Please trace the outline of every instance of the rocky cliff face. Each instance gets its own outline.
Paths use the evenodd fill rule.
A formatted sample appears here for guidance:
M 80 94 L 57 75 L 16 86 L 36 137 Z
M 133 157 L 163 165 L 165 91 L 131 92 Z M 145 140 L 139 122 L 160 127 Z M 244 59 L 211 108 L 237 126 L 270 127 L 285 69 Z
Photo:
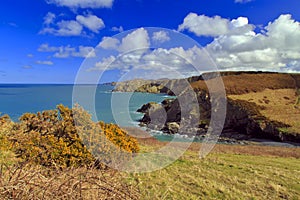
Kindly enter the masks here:
M 200 76 L 196 76 L 185 79 L 167 80 L 169 79 L 159 80 L 134 80 L 118 83 L 115 86 L 114 91 L 127 92 L 138 92 L 163 93 L 177 96 L 177 99 L 167 99 L 160 104 L 152 103 L 145 104 L 139 111 L 145 114 L 141 120 L 141 124 L 147 126 L 152 129 L 161 130 L 167 133 L 173 134 L 179 132 L 180 128 L 185 121 L 189 121 L 193 124 L 192 128 L 186 128 L 184 134 L 191 135 L 202 135 L 206 133 L 209 126 L 211 114 L 211 101 L 206 84 L 206 80 L 212 80 L 217 74 L 213 72 L 204 74 Z M 260 112 L 263 108 L 252 102 L 240 100 L 235 100 L 228 98 L 227 105 L 227 113 L 222 136 L 230 138 L 241 139 L 248 139 L 253 137 L 258 138 L 267 138 L 279 141 L 287 141 L 300 142 L 300 133 L 283 133 L 282 130 L 289 126 L 282 123 L 270 120 L 263 116 Z M 267 89 L 275 90 L 285 88 L 294 89 L 300 86 L 300 74 L 285 74 L 269 72 L 221 72 L 227 95 L 237 95 L 246 94 L 252 92 L 261 92 Z M 200 113 L 200 119 L 195 113 L 195 109 L 187 106 L 190 116 L 181 113 L 182 106 L 178 101 L 188 89 L 194 90 L 196 94 Z
M 225 122 L 221 137 L 246 140 L 253 138 L 257 138 L 270 139 L 280 141 L 300 142 L 300 134 L 284 134 L 279 130 L 288 126 L 279 122 L 269 120 L 260 114 L 259 110 L 264 108 L 259 107 L 254 103 L 238 100 L 227 99 L 227 110 Z M 144 113 L 144 117 L 140 120 L 141 124 L 150 128 L 151 129 L 159 130 L 171 134 L 178 133 L 180 125 L 185 119 L 181 117 L 181 109 L 177 99 L 166 99 L 161 104 L 153 103 L 149 103 L 142 106 L 138 111 Z M 196 135 L 200 136 L 205 134 L 207 131 L 209 126 L 211 113 L 211 104 L 209 96 L 205 91 L 202 91 L 197 94 L 198 103 L 199 101 L 200 117 L 197 126 L 190 129 L 186 129 L 187 132 L 181 133 L 187 135 Z M 191 118 L 193 117 L 191 113 Z
M 118 92 L 135 92 L 156 93 L 162 93 L 170 95 L 174 95 L 176 92 L 178 96 L 181 92 L 185 91 L 186 87 L 191 87 L 190 83 L 196 81 L 203 80 L 202 76 L 195 76 L 185 79 L 177 79 L 171 80 L 167 79 L 159 80 L 146 80 L 138 79 L 116 83 L 113 91 Z

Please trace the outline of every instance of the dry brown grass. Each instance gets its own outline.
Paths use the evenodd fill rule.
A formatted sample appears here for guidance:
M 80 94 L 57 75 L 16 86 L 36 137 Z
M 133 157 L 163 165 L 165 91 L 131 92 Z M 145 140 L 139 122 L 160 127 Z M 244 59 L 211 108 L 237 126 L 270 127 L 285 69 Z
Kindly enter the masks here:
M 296 88 L 296 81 L 291 75 L 287 74 L 268 73 L 256 74 L 242 73 L 235 75 L 227 75 L 222 77 L 225 87 L 227 94 L 243 94 L 251 92 L 258 92 L 262 91 L 266 89 L 277 89 Z M 202 89 L 207 90 L 207 85 L 206 87 L 205 81 L 202 80 L 191 83 L 192 87 L 196 89 Z M 296 74 L 295 77 L 299 77 Z
M 212 153 L 237 154 L 249 155 L 258 156 L 266 156 L 283 157 L 289 158 L 287 157 L 296 158 L 300 159 L 300 148 L 280 147 L 271 146 L 255 145 L 232 145 L 216 144 L 213 150 L 212 149 Z M 148 138 L 146 139 L 138 139 L 140 145 L 143 146 L 147 146 L 147 150 L 152 150 L 150 151 L 156 150 L 166 145 L 169 142 L 161 142 L 154 138 Z M 195 142 L 190 145 L 189 150 L 193 151 L 194 152 L 198 152 L 200 149 L 202 144 L 200 143 L 195 143 Z
M 260 110 L 261 114 L 271 120 L 281 122 L 290 126 L 286 131 L 300 133 L 300 108 L 295 105 L 296 100 L 295 89 L 278 89 L 276 90 L 266 89 L 260 92 L 253 92 L 245 94 L 239 95 L 229 95 L 229 97 L 235 100 L 245 100 L 256 104 L 265 108 Z
M 70 199 L 139 199 L 138 190 L 134 186 L 126 184 L 119 172 L 112 170 L 104 170 L 81 168 L 70 168 L 62 170 L 56 169 L 56 170 L 39 166 L 27 165 L 15 165 L 13 166 L 1 165 L 0 178 L 0 199 Z

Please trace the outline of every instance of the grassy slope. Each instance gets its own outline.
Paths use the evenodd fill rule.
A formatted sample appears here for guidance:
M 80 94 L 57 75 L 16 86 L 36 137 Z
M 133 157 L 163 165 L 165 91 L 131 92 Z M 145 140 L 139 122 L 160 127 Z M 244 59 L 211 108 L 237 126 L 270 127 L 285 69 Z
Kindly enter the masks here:
M 198 156 L 197 148 L 197 144 L 193 144 L 192 148 L 188 151 L 178 160 L 171 165 L 161 170 L 149 173 L 139 174 L 132 174 L 130 178 L 131 183 L 137 183 L 140 189 L 142 199 L 282 199 L 298 199 L 300 196 L 300 168 L 300 148 L 291 149 L 287 148 L 266 147 L 258 147 L 259 150 L 256 155 L 253 150 L 254 146 L 230 146 L 229 150 L 226 145 L 218 145 L 213 152 L 204 159 L 200 160 Z M 147 144 L 143 143 L 143 151 L 153 150 L 153 146 L 159 147 L 160 145 Z M 282 150 L 283 154 L 273 154 L 274 152 Z
M 257 106 L 259 112 L 268 119 L 282 123 L 291 127 L 285 128 L 281 130 L 283 134 L 300 134 L 300 124 L 299 120 L 300 116 L 300 106 L 295 107 L 296 97 L 295 93 L 296 89 L 300 84 L 300 74 L 267 73 L 257 73 L 237 72 L 239 73 L 229 72 L 228 74 L 224 73 L 222 77 L 227 95 L 230 99 L 237 100 L 243 100 L 255 103 Z M 192 83 L 192 88 L 200 90 L 202 89 L 207 90 L 205 82 L 201 80 Z M 214 80 L 208 80 L 209 82 Z
M 290 126 L 286 131 L 288 132 L 292 132 L 300 134 L 300 121 L 299 123 L 300 115 L 300 108 L 297 106 L 295 106 L 296 98 L 294 89 L 282 89 L 274 90 L 266 89 L 265 91 L 259 92 L 254 93 L 254 92 L 249 93 L 240 95 L 229 95 L 230 98 L 234 99 L 245 100 L 256 103 L 256 104 L 264 107 L 264 109 L 260 110 L 261 114 L 268 118 L 272 120 L 281 122 Z

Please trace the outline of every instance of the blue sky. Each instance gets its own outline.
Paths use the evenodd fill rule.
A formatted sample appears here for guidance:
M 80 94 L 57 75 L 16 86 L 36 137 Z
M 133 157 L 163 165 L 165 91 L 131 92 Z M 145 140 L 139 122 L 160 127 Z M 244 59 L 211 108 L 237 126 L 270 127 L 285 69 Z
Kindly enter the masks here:
M 82 83 L 96 81 L 99 77 L 101 82 L 105 82 L 138 77 L 162 78 L 166 76 L 173 78 L 197 74 L 200 71 L 208 71 L 212 68 L 206 59 L 195 59 L 195 54 L 200 58 L 203 54 L 203 49 L 209 54 L 215 66 L 222 70 L 259 70 L 293 72 L 300 71 L 300 8 L 299 0 L 280 0 L 276 1 L 266 0 L 193 0 L 186 1 L 172 0 L 41 0 L 3 0 L 0 9 L 0 83 L 73 83 L 79 77 Z M 129 52 L 136 48 L 155 48 L 139 52 Z M 202 65 L 202 69 L 193 70 L 191 64 Z M 155 29 L 142 27 L 161 27 Z M 165 70 L 162 65 L 169 65 Z M 185 40 L 183 34 L 189 37 Z

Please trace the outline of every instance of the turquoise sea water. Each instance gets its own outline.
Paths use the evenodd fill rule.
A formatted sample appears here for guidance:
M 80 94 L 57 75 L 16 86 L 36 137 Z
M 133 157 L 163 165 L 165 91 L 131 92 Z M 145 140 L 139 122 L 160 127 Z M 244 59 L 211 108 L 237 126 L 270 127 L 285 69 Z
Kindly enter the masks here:
M 70 107 L 72 106 L 72 99 L 73 85 L 55 85 L 17 84 L 0 84 L 0 114 L 8 114 L 15 122 L 24 113 L 29 112 L 34 113 L 45 110 L 54 109 L 59 104 L 63 104 Z M 158 94 L 134 93 L 131 97 L 129 103 L 129 107 L 125 108 L 124 107 L 123 101 L 128 98 L 129 93 L 113 93 L 118 102 L 114 106 L 115 115 L 121 120 L 121 126 L 135 126 L 139 123 L 137 121 L 144 115 L 140 114 L 135 111 L 144 104 L 150 102 L 160 102 L 168 96 Z M 114 117 L 112 113 L 111 104 L 112 91 L 113 87 L 109 85 L 97 85 L 97 88 L 95 96 L 95 104 L 97 119 L 109 123 L 115 123 Z M 80 88 L 84 91 L 92 90 L 96 86 L 90 85 L 80 85 Z M 122 121 L 122 115 L 126 109 L 128 109 L 132 120 L 124 117 Z

